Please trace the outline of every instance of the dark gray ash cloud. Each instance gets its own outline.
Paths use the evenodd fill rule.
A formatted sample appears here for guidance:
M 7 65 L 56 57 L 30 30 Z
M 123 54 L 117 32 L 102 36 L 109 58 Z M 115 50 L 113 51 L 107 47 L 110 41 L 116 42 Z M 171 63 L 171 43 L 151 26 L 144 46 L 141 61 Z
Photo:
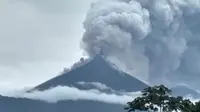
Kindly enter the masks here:
M 200 89 L 197 85 L 200 79 L 200 32 L 200 1 L 198 0 L 101 0 L 93 4 L 87 14 L 84 24 L 85 32 L 82 41 L 82 46 L 87 53 L 91 56 L 95 55 L 98 49 L 102 49 L 105 56 L 119 66 L 125 71 L 130 73 L 134 76 L 136 76 L 152 84 L 164 83 L 168 85 L 171 85 L 183 83 L 196 88 Z

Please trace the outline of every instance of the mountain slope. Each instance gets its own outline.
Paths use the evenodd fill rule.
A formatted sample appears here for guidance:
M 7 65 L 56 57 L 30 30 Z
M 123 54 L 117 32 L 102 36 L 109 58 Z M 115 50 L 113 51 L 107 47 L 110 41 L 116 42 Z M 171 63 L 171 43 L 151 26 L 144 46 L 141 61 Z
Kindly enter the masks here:
M 139 91 L 148 86 L 149 85 L 147 85 L 141 81 L 125 73 L 121 72 L 113 67 L 108 62 L 104 60 L 104 58 L 98 55 L 92 60 L 86 64 L 78 68 L 67 73 L 54 78 L 42 84 L 37 86 L 35 89 L 43 90 L 60 85 L 75 86 L 77 82 L 82 82 L 80 81 L 89 82 L 98 82 L 106 85 L 117 91 L 123 90 L 129 92 L 135 91 Z
M 62 85 L 63 86 L 72 86 L 82 90 L 95 89 L 100 89 L 95 87 L 94 85 L 89 87 L 83 87 L 77 83 L 84 82 L 90 84 L 95 84 L 105 88 L 109 87 L 111 91 L 108 93 L 113 93 L 113 91 L 122 91 L 122 90 L 128 92 L 139 91 L 147 87 L 149 85 L 147 85 L 141 81 L 125 73 L 118 70 L 109 63 L 102 57 L 98 55 L 89 62 L 86 64 L 78 68 L 74 69 L 73 70 L 49 80 L 39 85 L 30 91 L 28 92 L 31 92 L 35 90 L 35 89 L 40 90 L 46 90 L 50 88 Z M 70 101 L 71 100 L 65 101 L 60 101 L 56 103 L 49 103 L 41 101 L 32 100 L 20 98 L 1 97 L 0 104 L 0 111 L 5 112 L 92 112 L 126 112 L 123 110 L 124 106 L 116 104 L 112 104 L 104 103 L 96 101 L 88 101 L 84 100 Z M 104 85 L 106 86 L 101 86 Z
M 0 101 L 0 112 L 91 112 L 89 111 L 96 112 L 124 112 L 123 110 L 123 106 L 119 105 L 110 104 L 100 103 L 102 102 L 88 101 L 61 101 L 57 103 L 53 104 L 54 103 L 48 103 L 41 101 L 32 100 L 20 98 L 14 98 L 4 97 L 0 96 L 1 100 Z
M 172 88 L 170 89 L 173 91 L 173 95 L 178 96 L 188 96 L 188 95 L 194 98 L 200 98 L 200 93 L 197 92 L 197 91 L 190 88 L 186 86 L 180 85 Z

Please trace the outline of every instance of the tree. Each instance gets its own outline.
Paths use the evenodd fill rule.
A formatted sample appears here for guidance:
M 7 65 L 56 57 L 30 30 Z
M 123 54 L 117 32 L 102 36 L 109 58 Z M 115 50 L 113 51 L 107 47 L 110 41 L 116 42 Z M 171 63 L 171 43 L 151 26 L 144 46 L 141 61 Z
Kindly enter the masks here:
M 200 102 L 198 102 L 194 105 L 189 99 L 183 99 L 181 96 L 175 97 L 172 96 L 172 91 L 163 85 L 158 86 L 150 87 L 144 89 L 142 92 L 142 96 L 135 99 L 131 102 L 128 102 L 128 107 L 127 107 L 124 109 L 129 111 L 127 112 L 134 112 L 135 110 L 146 111 L 152 111 L 157 112 L 159 109 L 160 111 L 161 112 L 171 112 L 175 111 L 178 112 L 178 110 L 181 110 L 183 112 L 200 112 Z
M 129 112 L 137 110 L 146 111 L 155 111 L 155 112 L 159 110 L 160 110 L 160 112 L 162 112 L 162 110 L 166 110 L 168 106 L 166 106 L 168 101 L 168 99 L 171 94 L 171 90 L 170 90 L 166 87 L 164 85 L 160 85 L 160 86 L 149 87 L 144 89 L 142 92 L 142 96 L 137 98 L 131 102 L 128 102 L 128 107 L 126 108 L 125 109 L 129 111 Z M 158 108 L 159 106 L 159 109 Z
M 186 99 L 182 101 L 181 104 L 180 110 L 183 112 L 200 112 L 200 101 L 196 102 L 195 104 L 190 101 L 189 99 Z
M 137 110 L 146 111 L 153 110 L 151 111 L 156 111 L 159 109 L 147 101 L 147 99 L 143 97 L 139 97 L 135 99 L 134 100 L 134 101 L 126 103 L 129 104 L 127 105 L 129 106 L 124 109 L 129 111 L 127 112 L 131 112 Z
M 195 103 L 195 112 L 200 112 L 200 101 L 199 101 Z
M 166 105 L 169 97 L 170 95 L 171 97 L 172 91 L 163 85 L 161 85 L 159 86 L 149 87 L 144 89 L 142 92 L 143 99 L 144 98 L 148 99 L 148 102 L 150 102 L 150 104 L 158 106 L 160 111 L 161 112 L 166 109 Z
M 179 103 L 180 107 L 179 105 L 179 110 L 181 110 L 183 112 L 196 112 L 195 106 L 189 99 L 185 99 L 183 100 Z
M 183 110 L 183 109 L 187 110 L 185 109 L 186 105 L 184 104 L 187 104 L 188 106 L 189 102 L 186 103 L 186 100 L 183 100 L 183 97 L 179 96 L 177 97 L 170 97 L 168 98 L 168 102 L 165 104 L 167 104 L 165 109 L 164 110 L 164 111 L 173 112 L 171 111 L 176 111 L 177 112 L 179 110 Z

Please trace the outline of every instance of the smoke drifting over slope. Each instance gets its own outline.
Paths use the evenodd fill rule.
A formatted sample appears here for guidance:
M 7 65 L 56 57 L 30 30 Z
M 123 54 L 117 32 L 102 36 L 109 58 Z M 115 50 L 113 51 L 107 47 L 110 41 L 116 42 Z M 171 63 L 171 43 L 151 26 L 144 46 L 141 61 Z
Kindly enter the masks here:
M 84 23 L 85 33 L 84 33 L 81 45 L 90 56 L 94 56 L 99 48 L 101 49 L 106 57 L 118 65 L 124 70 L 129 73 L 153 84 L 161 83 L 169 84 L 184 83 L 198 89 L 195 82 L 200 80 L 200 34 L 200 0 L 100 0 L 100 1 L 92 4 Z

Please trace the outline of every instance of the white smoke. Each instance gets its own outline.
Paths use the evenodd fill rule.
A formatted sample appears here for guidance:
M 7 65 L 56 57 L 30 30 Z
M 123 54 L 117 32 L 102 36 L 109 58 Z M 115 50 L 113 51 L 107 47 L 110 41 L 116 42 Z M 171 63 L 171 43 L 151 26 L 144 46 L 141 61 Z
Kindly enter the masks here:
M 91 59 L 90 59 L 87 57 L 83 57 L 81 58 L 80 59 L 80 60 L 72 65 L 70 68 L 64 68 L 62 72 L 60 72 L 60 76 L 61 75 L 65 74 L 71 71 L 84 65 L 88 63 Z
M 28 93 L 25 91 L 24 90 L 22 91 L 17 90 L 13 91 L 9 91 L 3 92 L 1 90 L 1 95 L 10 97 L 21 98 L 25 98 L 29 99 L 45 101 L 51 103 L 55 103 L 59 101 L 76 101 L 81 100 L 96 101 L 105 103 L 114 104 L 124 105 L 128 102 L 133 100 L 133 99 L 137 97 L 142 93 L 138 92 L 130 93 L 119 95 L 112 93 L 114 94 L 109 94 L 101 92 L 97 89 L 85 90 L 81 90 L 74 87 L 62 86 L 57 86 L 57 87 L 49 89 L 50 90 L 40 91 L 35 91 Z
M 172 85 L 180 83 L 184 83 L 195 88 L 200 89 L 196 84 L 200 79 L 200 20 L 200 0 L 100 0 L 100 1 L 92 4 L 84 23 L 85 33 L 84 33 L 81 45 L 90 56 L 94 56 L 97 49 L 101 49 L 108 60 L 113 62 L 125 71 L 129 73 L 153 84 L 164 83 L 168 85 Z

